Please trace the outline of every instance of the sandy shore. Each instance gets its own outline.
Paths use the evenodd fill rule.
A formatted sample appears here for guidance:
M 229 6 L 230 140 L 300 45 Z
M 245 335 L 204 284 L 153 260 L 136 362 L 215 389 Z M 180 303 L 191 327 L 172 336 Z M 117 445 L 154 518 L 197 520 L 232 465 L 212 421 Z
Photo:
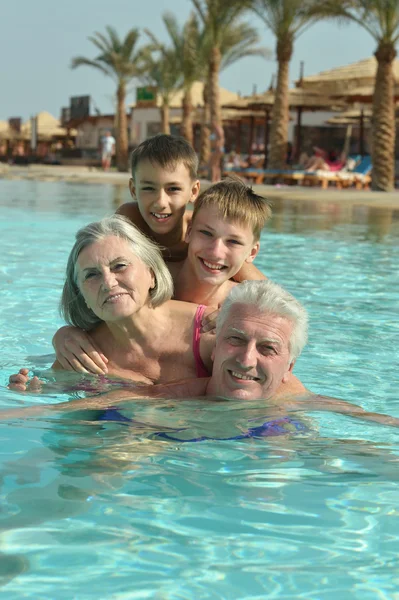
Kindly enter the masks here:
M 272 200 L 287 200 L 301 202 L 332 203 L 345 203 L 345 205 L 374 207 L 399 210 L 399 190 L 391 193 L 350 190 L 338 190 L 334 188 L 323 190 L 317 187 L 285 186 L 256 185 L 253 186 L 256 191 Z M 113 171 L 105 173 L 97 168 L 41 165 L 30 165 L 25 167 L 0 164 L 0 179 L 17 180 L 64 181 L 86 184 L 128 185 L 129 174 Z M 207 181 L 201 181 L 202 190 L 211 184 Z

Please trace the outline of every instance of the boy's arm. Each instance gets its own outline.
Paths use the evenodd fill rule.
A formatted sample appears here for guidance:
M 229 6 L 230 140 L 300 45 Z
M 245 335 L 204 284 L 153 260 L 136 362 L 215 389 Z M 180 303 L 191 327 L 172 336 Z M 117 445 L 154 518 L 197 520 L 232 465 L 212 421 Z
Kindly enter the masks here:
M 246 280 L 264 280 L 268 278 L 252 263 L 244 263 L 238 273 L 234 276 L 233 280 L 239 283 Z
M 107 358 L 96 345 L 88 333 L 76 327 L 70 326 L 64 326 L 57 331 L 54 336 L 52 341 L 56 354 L 57 361 L 52 368 L 58 369 L 71 370 L 82 373 L 104 374 L 107 373 Z

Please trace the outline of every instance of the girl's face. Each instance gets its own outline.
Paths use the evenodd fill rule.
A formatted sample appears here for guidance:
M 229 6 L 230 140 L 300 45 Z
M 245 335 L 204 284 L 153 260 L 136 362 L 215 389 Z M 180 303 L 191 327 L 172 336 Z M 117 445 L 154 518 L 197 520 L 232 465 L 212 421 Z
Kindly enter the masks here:
M 77 283 L 88 307 L 102 320 L 112 322 L 127 318 L 149 304 L 149 290 L 153 288 L 155 284 L 154 276 L 148 267 L 133 252 L 128 242 L 116 236 L 109 236 L 88 246 L 80 253 L 77 263 Z
M 259 242 L 255 242 L 253 233 L 250 226 L 226 220 L 222 217 L 217 209 L 208 207 L 199 210 L 195 217 L 194 222 L 190 224 L 186 238 L 188 245 L 188 258 L 198 280 L 217 286 L 232 278 L 240 270 L 244 263 L 252 262 L 259 251 Z

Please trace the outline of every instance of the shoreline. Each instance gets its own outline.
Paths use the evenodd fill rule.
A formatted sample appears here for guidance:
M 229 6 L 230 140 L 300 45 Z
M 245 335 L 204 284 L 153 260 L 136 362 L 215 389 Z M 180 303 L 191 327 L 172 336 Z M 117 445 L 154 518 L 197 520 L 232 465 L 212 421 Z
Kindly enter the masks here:
M 301 203 L 315 203 L 319 204 L 340 203 L 352 206 L 377 207 L 383 209 L 399 210 L 399 189 L 389 193 L 383 192 L 360 191 L 353 189 L 340 190 L 333 188 L 323 190 L 318 187 L 311 187 L 280 185 L 273 186 L 260 184 L 252 186 L 256 192 L 266 197 L 272 201 L 286 200 Z M 0 179 L 10 180 L 61 181 L 70 183 L 91 184 L 102 184 L 122 186 L 127 185 L 130 177 L 129 173 L 120 173 L 115 171 L 105 172 L 93 167 L 83 167 L 51 165 L 33 165 L 23 166 L 7 165 L 0 163 Z M 206 180 L 201 180 L 201 189 L 206 189 L 211 183 Z

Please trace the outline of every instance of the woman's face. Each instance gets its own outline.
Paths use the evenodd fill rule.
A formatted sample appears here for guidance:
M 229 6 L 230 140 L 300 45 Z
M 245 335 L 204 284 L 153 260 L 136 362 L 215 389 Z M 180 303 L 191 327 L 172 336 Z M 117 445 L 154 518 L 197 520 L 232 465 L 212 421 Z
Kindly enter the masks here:
M 149 290 L 155 286 L 154 276 L 148 267 L 133 252 L 128 242 L 115 236 L 109 236 L 92 244 L 81 251 L 77 263 L 77 283 L 87 305 L 101 320 L 113 322 L 129 317 L 136 313 L 143 307 L 149 305 Z

